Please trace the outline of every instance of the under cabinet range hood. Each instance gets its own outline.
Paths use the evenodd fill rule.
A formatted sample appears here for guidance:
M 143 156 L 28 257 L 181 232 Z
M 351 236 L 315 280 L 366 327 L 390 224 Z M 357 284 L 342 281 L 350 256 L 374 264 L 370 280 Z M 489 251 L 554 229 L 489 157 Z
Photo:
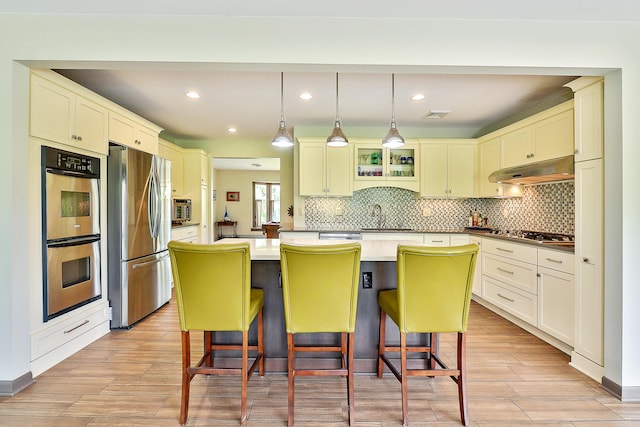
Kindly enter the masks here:
M 492 173 L 487 180 L 493 183 L 502 183 L 528 185 L 570 180 L 574 180 L 574 155 L 534 163 L 520 166 L 502 169 Z

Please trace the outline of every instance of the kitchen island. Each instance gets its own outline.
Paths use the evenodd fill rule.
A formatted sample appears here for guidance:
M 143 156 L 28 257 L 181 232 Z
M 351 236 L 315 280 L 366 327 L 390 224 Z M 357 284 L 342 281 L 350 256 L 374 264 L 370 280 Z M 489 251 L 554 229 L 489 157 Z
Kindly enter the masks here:
M 396 252 L 398 244 L 415 244 L 411 241 L 364 240 L 359 242 L 362 248 L 361 257 L 361 272 L 369 272 L 373 275 L 371 282 L 364 285 L 360 279 L 355 336 L 355 370 L 360 373 L 376 373 L 379 315 L 377 299 L 378 290 L 396 288 Z M 228 238 L 214 242 L 217 244 L 244 241 L 250 242 L 252 265 L 252 286 L 264 289 L 265 295 L 264 320 L 264 346 L 266 369 L 270 372 L 287 372 L 287 344 L 280 273 L 279 248 L 281 239 L 260 239 Z M 315 334 L 314 341 L 320 340 L 325 344 L 335 345 L 339 344 L 339 336 L 335 334 Z M 345 241 L 328 240 L 286 239 L 287 243 L 312 244 L 331 244 Z M 399 339 L 398 328 L 389 321 L 387 328 L 389 340 Z M 217 338 L 224 340 L 239 339 L 240 333 L 216 333 Z M 310 357 L 323 358 L 323 354 L 301 354 L 299 358 Z M 334 360 L 330 354 L 323 363 L 333 366 Z M 256 331 L 254 325 L 250 332 L 251 339 L 256 341 Z M 304 345 L 305 335 L 300 334 L 296 339 Z

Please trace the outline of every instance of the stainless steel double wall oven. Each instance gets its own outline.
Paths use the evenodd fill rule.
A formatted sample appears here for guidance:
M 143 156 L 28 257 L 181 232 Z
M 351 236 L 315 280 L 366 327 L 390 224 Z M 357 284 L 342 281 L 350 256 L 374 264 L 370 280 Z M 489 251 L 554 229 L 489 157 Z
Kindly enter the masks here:
M 43 282 L 44 308 L 43 317 L 45 322 L 53 318 L 101 297 L 100 262 L 100 228 L 99 207 L 100 159 L 45 146 L 41 150 L 42 205 L 43 261 Z

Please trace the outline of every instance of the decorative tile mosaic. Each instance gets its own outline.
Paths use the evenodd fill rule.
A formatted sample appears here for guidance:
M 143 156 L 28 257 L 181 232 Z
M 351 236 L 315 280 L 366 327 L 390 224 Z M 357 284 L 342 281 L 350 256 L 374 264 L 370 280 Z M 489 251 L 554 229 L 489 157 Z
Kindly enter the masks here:
M 488 226 L 496 229 L 507 230 L 529 230 L 568 234 L 574 234 L 574 181 L 557 183 L 525 187 L 523 198 L 501 199 L 419 199 L 412 191 L 389 187 L 378 187 L 355 191 L 352 197 L 332 198 L 310 197 L 305 200 L 305 225 L 311 229 L 342 230 L 353 230 L 378 226 L 378 217 L 373 215 L 373 207 L 377 204 L 381 206 L 385 228 L 409 228 L 421 230 L 457 230 L 467 226 L 469 213 L 476 210 L 488 219 Z M 424 211 L 430 211 L 430 216 L 423 216 Z

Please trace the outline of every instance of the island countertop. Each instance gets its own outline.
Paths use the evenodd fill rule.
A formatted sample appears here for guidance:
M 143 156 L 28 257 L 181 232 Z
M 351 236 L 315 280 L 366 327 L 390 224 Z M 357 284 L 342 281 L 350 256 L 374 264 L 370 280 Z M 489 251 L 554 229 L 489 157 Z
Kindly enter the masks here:
M 361 261 L 396 261 L 398 244 L 416 245 L 414 241 L 365 240 L 330 240 L 308 239 L 285 239 L 243 238 L 224 238 L 213 243 L 215 244 L 237 242 L 249 242 L 252 261 L 280 260 L 280 254 L 279 247 L 281 242 L 304 245 L 310 245 L 319 244 L 324 245 L 340 243 L 351 243 L 356 242 L 360 244 L 362 249 L 361 254 Z

